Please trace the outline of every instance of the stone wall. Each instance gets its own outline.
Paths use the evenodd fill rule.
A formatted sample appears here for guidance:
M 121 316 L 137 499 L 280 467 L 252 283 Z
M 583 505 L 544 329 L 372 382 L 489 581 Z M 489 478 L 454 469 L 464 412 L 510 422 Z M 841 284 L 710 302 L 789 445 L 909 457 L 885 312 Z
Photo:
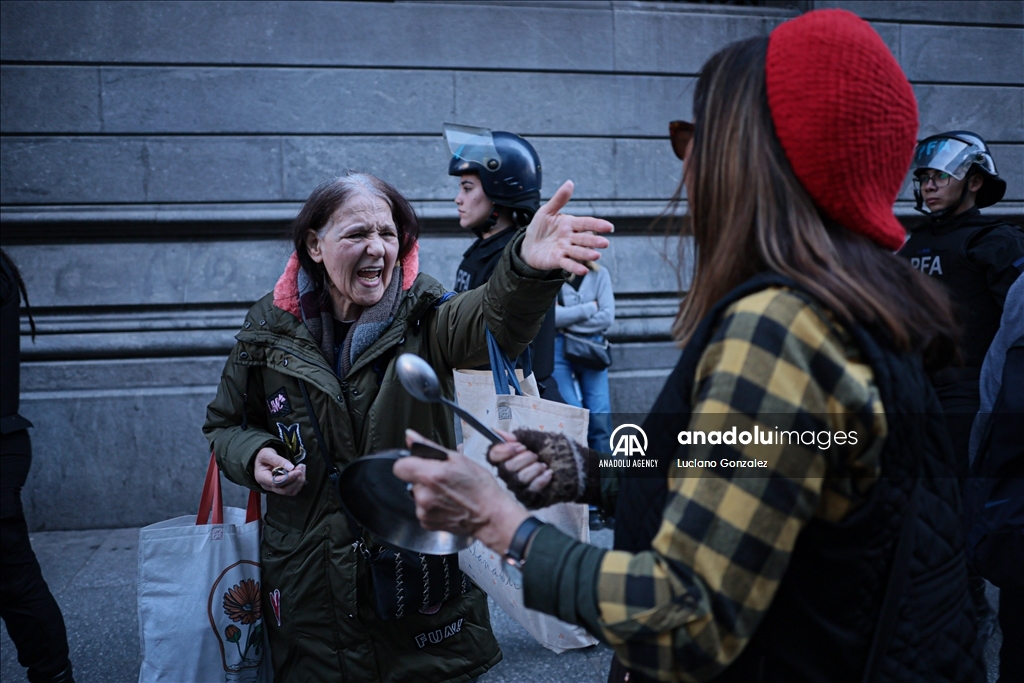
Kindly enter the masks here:
M 246 306 L 272 287 L 290 251 L 279 235 L 315 184 L 350 167 L 373 172 L 398 185 L 426 219 L 421 267 L 448 284 L 469 239 L 457 229 L 441 123 L 448 121 L 512 130 L 530 138 L 543 160 L 546 197 L 567 177 L 578 184 L 571 210 L 612 218 L 618 231 L 606 258 L 618 299 L 612 407 L 628 412 L 647 409 L 678 353 L 666 337 L 681 285 L 674 266 L 679 244 L 648 229 L 679 181 L 680 167 L 665 139 L 667 120 L 689 117 L 694 76 L 707 56 L 731 41 L 766 33 L 797 10 L 656 2 L 5 2 L 0 5 L 0 214 L 4 246 L 22 268 L 40 330 L 33 344 L 23 324 L 23 413 L 36 423 L 34 471 L 23 495 L 33 529 L 139 525 L 194 509 L 207 446 L 198 428 Z M 971 128 L 989 140 L 1009 192 L 998 210 L 1019 222 L 1024 209 L 1024 2 L 816 2 L 801 6 L 848 7 L 873 23 L 913 81 L 921 109 L 921 136 L 954 128 Z M 896 207 L 902 217 L 914 214 L 906 197 Z

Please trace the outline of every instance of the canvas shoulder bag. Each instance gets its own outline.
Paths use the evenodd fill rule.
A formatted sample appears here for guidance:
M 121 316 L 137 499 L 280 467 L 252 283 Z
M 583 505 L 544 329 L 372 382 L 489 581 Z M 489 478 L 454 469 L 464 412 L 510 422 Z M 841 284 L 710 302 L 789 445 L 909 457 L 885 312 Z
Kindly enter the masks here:
M 582 443 L 586 442 L 589 423 L 589 410 L 539 398 L 535 379 L 530 371 L 517 370 L 488 329 L 487 336 L 491 371 L 457 370 L 453 372 L 458 403 L 469 410 L 488 427 L 511 431 L 520 428 L 561 432 Z M 523 587 L 504 572 L 501 555 L 475 541 L 469 548 L 459 553 L 459 565 L 468 576 L 513 619 L 527 630 L 541 645 L 557 653 L 596 644 L 596 640 L 581 627 L 562 622 L 555 617 L 524 607 Z M 571 537 L 589 543 L 589 513 L 586 505 L 563 503 L 536 511 L 535 516 L 555 526 Z M 463 421 L 464 454 L 494 473 L 494 468 L 485 460 L 490 441 Z
M 269 683 L 273 676 L 267 651 L 264 606 L 262 597 L 259 550 L 260 534 L 260 493 L 250 490 L 247 509 L 223 508 L 220 475 L 215 458 L 211 453 L 198 515 L 187 515 L 144 527 L 139 536 L 138 611 L 142 661 L 138 683 L 160 683 L 245 681 L 251 683 Z

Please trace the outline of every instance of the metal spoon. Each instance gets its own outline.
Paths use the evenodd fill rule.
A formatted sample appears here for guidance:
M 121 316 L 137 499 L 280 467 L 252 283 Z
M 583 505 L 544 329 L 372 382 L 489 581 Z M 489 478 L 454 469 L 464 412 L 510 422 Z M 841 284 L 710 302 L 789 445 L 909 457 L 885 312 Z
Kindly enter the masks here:
M 407 353 L 399 356 L 396 362 L 396 370 L 402 385 L 413 397 L 420 401 L 433 403 L 440 402 L 448 406 L 471 426 L 495 444 L 504 443 L 505 439 L 486 426 L 466 410 L 442 395 L 437 376 L 433 369 L 427 362 L 417 355 Z

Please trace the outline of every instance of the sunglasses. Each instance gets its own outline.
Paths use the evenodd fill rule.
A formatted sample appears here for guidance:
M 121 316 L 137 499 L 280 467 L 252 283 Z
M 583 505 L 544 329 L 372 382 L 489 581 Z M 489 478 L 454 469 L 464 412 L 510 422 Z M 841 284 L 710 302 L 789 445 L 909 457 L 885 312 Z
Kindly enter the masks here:
M 684 159 L 687 146 L 694 137 L 695 127 L 694 123 L 681 120 L 677 120 L 669 122 L 669 133 L 674 153 L 680 160 Z

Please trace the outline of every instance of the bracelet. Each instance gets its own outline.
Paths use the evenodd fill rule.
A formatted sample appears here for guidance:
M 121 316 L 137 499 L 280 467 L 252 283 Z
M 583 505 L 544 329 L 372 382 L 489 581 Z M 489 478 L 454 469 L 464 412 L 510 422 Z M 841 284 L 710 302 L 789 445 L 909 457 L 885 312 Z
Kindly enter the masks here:
M 530 541 L 534 535 L 545 523 L 535 517 L 531 516 L 524 520 L 518 528 L 515 533 L 507 551 L 504 555 L 503 560 L 508 564 L 520 569 L 525 562 L 525 555 Z

